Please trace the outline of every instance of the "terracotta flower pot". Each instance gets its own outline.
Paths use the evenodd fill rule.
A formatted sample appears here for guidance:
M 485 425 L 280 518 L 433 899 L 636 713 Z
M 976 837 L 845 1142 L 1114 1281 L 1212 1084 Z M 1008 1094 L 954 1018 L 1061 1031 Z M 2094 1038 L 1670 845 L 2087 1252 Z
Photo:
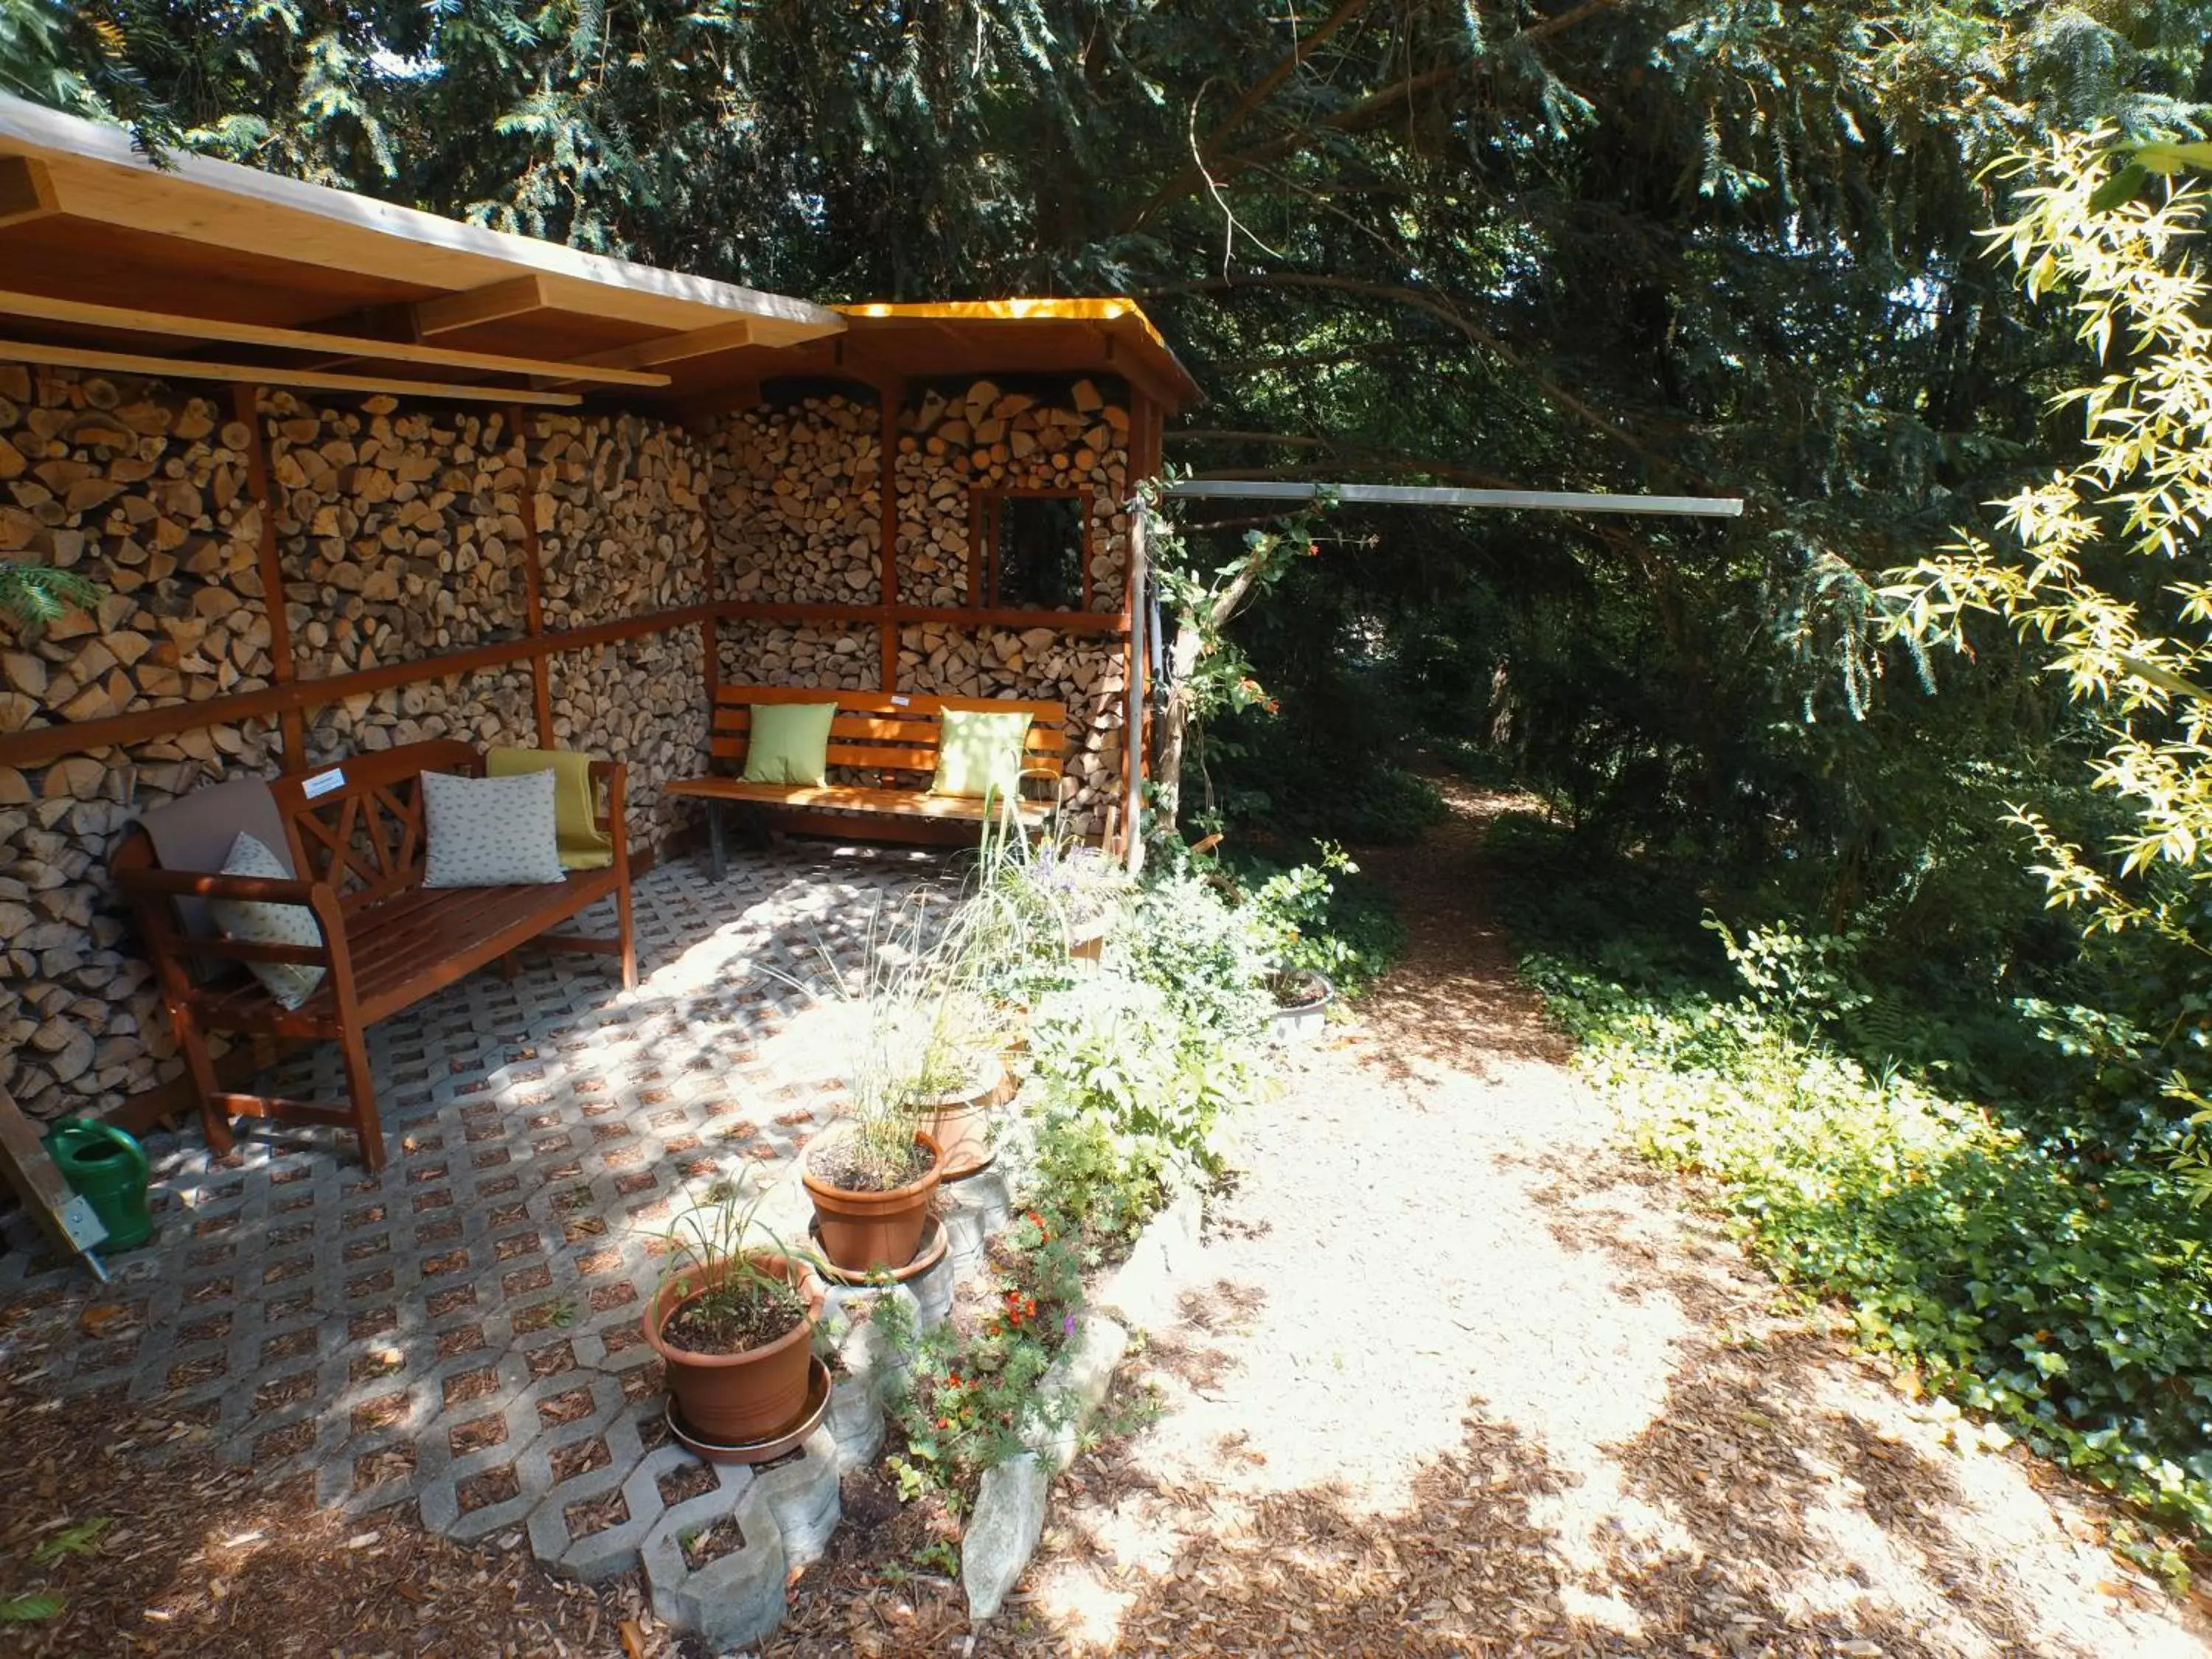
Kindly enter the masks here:
M 769 1438 L 784 1431 L 802 1414 L 807 1401 L 812 1333 L 825 1299 L 823 1286 L 802 1261 L 764 1250 L 750 1256 L 755 1266 L 798 1289 L 806 1305 L 806 1317 L 793 1330 L 763 1346 L 734 1353 L 701 1353 L 674 1345 L 662 1335 L 663 1326 L 686 1304 L 705 1294 L 720 1281 L 714 1267 L 667 1280 L 649 1298 L 642 1315 L 643 1335 L 665 1362 L 667 1382 L 678 1416 L 688 1430 L 708 1441 L 730 1445 Z
M 978 1054 L 968 1079 L 951 1091 L 933 1099 L 915 1103 L 918 1118 L 941 1150 L 943 1159 L 941 1180 L 954 1181 L 978 1172 L 992 1162 L 991 1115 L 994 1109 L 1010 1097 L 1007 1070 L 996 1054 Z
M 800 1173 L 812 1203 L 819 1240 L 824 1255 L 839 1268 L 856 1273 L 895 1269 L 911 1261 L 920 1245 L 932 1199 L 944 1172 L 945 1158 L 934 1138 L 925 1131 L 916 1130 L 914 1139 L 931 1160 L 926 1173 L 898 1188 L 884 1192 L 854 1191 L 836 1187 L 817 1176 L 810 1157 Z

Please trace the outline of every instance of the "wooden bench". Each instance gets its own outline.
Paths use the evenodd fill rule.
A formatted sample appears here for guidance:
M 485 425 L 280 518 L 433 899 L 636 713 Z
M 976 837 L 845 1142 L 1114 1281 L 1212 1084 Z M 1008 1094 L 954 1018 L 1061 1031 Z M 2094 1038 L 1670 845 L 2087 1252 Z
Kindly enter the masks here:
M 734 804 L 775 810 L 785 821 L 837 833 L 839 821 L 805 815 L 837 811 L 941 823 L 981 824 L 988 805 L 981 799 L 932 794 L 928 787 L 938 765 L 940 731 L 938 716 L 945 709 L 1030 714 L 1024 775 L 1039 792 L 1010 805 L 1025 824 L 1045 823 L 1055 807 L 1062 768 L 1067 711 L 1061 702 L 764 686 L 721 685 L 715 691 L 709 753 L 742 771 L 748 747 L 752 704 L 836 702 L 826 757 L 829 766 L 854 769 L 876 777 L 873 784 L 833 783 L 814 786 L 748 782 L 738 776 L 720 775 L 670 782 L 665 794 L 702 800 L 707 806 L 713 872 L 719 880 L 726 872 L 725 810 Z
M 237 829 L 283 841 L 270 849 L 290 864 L 296 880 L 256 879 L 161 866 L 153 834 L 137 826 L 120 846 L 111 869 L 132 904 L 200 1102 L 208 1142 L 219 1155 L 233 1147 L 232 1115 L 351 1127 L 369 1170 L 380 1170 L 385 1154 L 363 1035 L 368 1028 L 495 960 L 511 973 L 510 954 L 525 943 L 617 957 L 625 988 L 636 984 L 622 764 L 594 762 L 591 769 L 599 827 L 612 842 L 610 868 L 572 871 L 561 884 L 434 889 L 422 887 L 427 849 L 420 776 L 425 770 L 482 775 L 484 758 L 465 742 L 436 741 L 410 744 L 270 780 L 210 786 L 228 799 L 186 795 L 162 813 L 198 812 L 191 835 L 210 850 L 199 861 L 218 871 Z M 301 1040 L 336 1039 L 341 1046 L 349 1100 L 346 1106 L 227 1091 L 220 1085 L 206 1038 L 212 1030 Z M 300 904 L 311 910 L 322 936 L 318 946 L 258 945 L 219 937 L 205 917 L 205 901 L 222 897 Z M 325 969 L 322 982 L 298 1009 L 284 1008 L 243 965 L 252 961 L 313 963 Z M 610 894 L 617 900 L 618 937 L 601 939 L 546 931 Z

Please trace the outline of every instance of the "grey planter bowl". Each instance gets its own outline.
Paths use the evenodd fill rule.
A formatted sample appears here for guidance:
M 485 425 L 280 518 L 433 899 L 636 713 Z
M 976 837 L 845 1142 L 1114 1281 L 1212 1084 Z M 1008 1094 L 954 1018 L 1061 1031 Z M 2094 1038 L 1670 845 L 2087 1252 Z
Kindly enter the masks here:
M 1322 988 L 1322 994 L 1318 1000 L 1300 1006 L 1278 1008 L 1270 1018 L 1270 1041 L 1285 1047 L 1304 1046 L 1316 1040 L 1326 1028 L 1328 1014 L 1338 998 L 1335 988 L 1324 974 L 1311 970 L 1307 976 Z

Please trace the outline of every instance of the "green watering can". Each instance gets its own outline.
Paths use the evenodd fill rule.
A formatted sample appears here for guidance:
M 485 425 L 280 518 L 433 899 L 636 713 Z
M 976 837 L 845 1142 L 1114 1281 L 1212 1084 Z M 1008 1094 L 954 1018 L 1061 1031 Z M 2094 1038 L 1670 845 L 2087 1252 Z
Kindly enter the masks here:
M 103 1255 L 129 1249 L 145 1243 L 154 1232 L 147 1200 L 150 1166 L 141 1146 L 131 1134 L 114 1126 L 79 1118 L 64 1118 L 58 1121 L 46 1137 L 46 1146 L 71 1188 L 86 1200 L 106 1231 L 106 1239 L 95 1248 Z

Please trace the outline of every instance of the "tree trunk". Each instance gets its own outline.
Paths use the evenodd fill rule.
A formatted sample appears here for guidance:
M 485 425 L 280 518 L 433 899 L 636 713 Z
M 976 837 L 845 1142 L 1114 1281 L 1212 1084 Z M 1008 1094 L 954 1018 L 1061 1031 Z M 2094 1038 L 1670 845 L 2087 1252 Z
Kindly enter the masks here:
M 1165 833 L 1178 831 L 1182 774 L 1191 713 L 1187 682 L 1199 656 L 1201 641 L 1198 617 L 1187 609 L 1177 614 L 1177 635 L 1167 658 L 1168 687 L 1162 710 L 1155 793 L 1156 813 Z

